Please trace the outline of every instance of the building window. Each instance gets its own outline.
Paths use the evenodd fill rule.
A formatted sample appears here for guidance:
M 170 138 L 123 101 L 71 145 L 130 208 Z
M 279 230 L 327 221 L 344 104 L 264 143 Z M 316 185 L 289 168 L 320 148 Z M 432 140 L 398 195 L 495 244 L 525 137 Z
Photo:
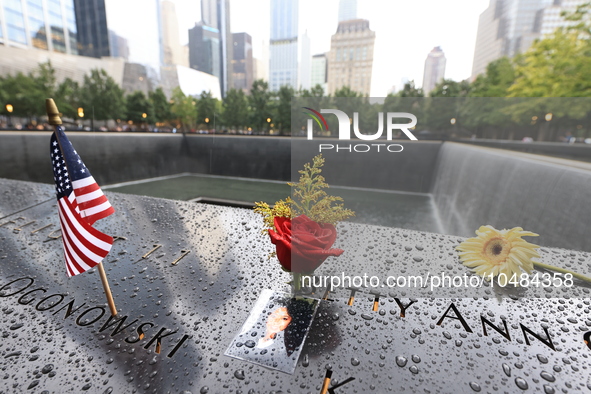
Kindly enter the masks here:
M 23 44 L 27 44 L 27 43 L 24 25 L 24 20 L 21 3 L 20 1 L 12 0 L 6 0 L 5 3 L 5 8 L 4 12 L 5 16 L 5 20 L 8 36 L 7 38 L 12 41 Z

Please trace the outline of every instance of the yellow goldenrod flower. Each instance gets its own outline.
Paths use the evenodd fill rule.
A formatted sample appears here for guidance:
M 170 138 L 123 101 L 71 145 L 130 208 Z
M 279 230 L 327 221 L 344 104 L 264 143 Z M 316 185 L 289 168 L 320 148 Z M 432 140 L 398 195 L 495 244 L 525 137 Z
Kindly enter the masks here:
M 522 239 L 523 236 L 538 236 L 538 234 L 523 230 L 520 226 L 510 229 L 497 230 L 491 226 L 482 226 L 476 231 L 477 237 L 467 239 L 456 248 L 464 265 L 473 269 L 476 274 L 485 277 L 492 275 L 494 277 L 504 273 L 509 280 L 514 274 L 519 277 L 523 271 L 530 273 L 534 267 L 535 262 L 531 259 L 541 257 L 536 250 L 539 246 L 528 242 Z

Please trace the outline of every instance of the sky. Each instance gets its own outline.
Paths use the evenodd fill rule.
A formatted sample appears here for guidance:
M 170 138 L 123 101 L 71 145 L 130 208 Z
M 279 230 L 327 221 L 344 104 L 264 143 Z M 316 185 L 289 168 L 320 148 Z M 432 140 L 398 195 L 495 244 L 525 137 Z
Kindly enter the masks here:
M 358 17 L 370 20 L 370 29 L 376 31 L 371 96 L 384 97 L 393 86 L 400 88 L 402 78 L 407 78 L 422 87 L 424 63 L 429 52 L 436 46 L 441 46 L 447 59 L 445 77 L 459 81 L 470 77 L 479 16 L 487 7 L 490 0 L 358 0 Z M 336 32 L 338 21 L 338 0 L 299 0 L 299 33 L 306 31 L 311 40 L 311 55 L 329 51 L 331 35 Z M 270 24 L 270 0 L 230 0 L 231 32 L 246 32 L 252 36 L 254 57 L 260 58 L 264 56 L 263 51 L 269 38 Z M 188 29 L 200 20 L 200 0 L 172 0 L 176 7 L 181 45 L 188 42 Z M 128 0 L 120 3 L 134 3 Z M 128 18 L 127 24 L 133 27 Z

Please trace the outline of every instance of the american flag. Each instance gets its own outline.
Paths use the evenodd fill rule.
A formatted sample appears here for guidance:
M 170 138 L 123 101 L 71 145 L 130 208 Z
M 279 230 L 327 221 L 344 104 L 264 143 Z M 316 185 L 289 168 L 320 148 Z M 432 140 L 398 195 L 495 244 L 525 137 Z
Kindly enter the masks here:
M 57 126 L 51 138 L 50 149 L 57 195 L 59 216 L 62 230 L 62 236 L 67 272 L 70 277 L 86 271 L 100 263 L 109 252 L 113 242 L 113 238 L 93 228 L 92 224 L 98 220 L 108 216 L 115 211 L 82 161 L 65 134 L 61 126 Z

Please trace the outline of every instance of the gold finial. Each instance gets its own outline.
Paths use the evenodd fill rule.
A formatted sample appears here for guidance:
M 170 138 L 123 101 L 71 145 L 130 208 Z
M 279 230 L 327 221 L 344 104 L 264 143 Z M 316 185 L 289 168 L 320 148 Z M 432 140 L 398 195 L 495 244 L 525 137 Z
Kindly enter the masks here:
M 48 98 L 47 100 L 46 98 L 46 110 L 48 118 L 48 123 L 51 125 L 61 125 L 62 121 L 60 117 L 61 114 L 60 114 L 56 105 L 53 99 L 52 98 Z

